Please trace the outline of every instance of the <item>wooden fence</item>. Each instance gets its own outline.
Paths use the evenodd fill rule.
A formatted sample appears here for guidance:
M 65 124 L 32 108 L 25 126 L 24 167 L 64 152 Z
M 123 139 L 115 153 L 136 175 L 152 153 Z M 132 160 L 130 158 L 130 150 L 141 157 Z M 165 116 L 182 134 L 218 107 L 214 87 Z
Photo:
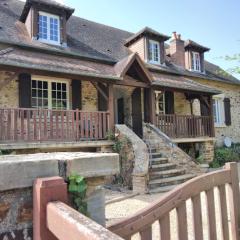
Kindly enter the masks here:
M 130 217 L 110 226 L 109 230 L 127 240 L 130 240 L 133 235 L 139 234 L 141 240 L 152 240 L 152 225 L 156 223 L 159 225 L 159 234 L 161 240 L 170 240 L 173 232 L 172 226 L 172 222 L 170 222 L 170 213 L 172 210 L 176 210 L 177 220 L 177 232 L 179 240 L 188 240 L 189 221 L 191 222 L 193 227 L 193 239 L 198 240 L 207 239 L 203 235 L 204 231 L 202 218 L 203 210 L 206 206 L 207 213 L 205 213 L 208 221 L 208 240 L 217 240 L 217 226 L 220 225 L 220 231 L 221 239 L 226 240 L 239 240 L 240 209 L 239 188 L 239 183 L 236 163 L 228 163 L 223 170 L 217 171 L 197 177 L 181 185 L 167 194 L 160 200 L 154 203 Z M 187 216 L 186 204 L 186 200 L 190 200 L 192 205 L 192 217 Z M 220 219 L 217 223 L 215 209 L 220 209 Z M 206 202 L 202 202 L 201 194 L 205 194 L 206 198 Z M 219 198 L 218 205 L 215 198 Z M 230 215 L 230 220 L 229 222 L 228 215 Z
M 65 141 L 96 140 L 105 139 L 109 128 L 109 116 L 108 112 L 102 112 L 98 111 L 94 112 L 87 112 L 76 110 L 60 110 L 16 108 L 17 109 L 0 109 L 0 142 L 33 141 Z
M 186 115 L 164 114 L 159 114 L 156 118 L 156 124 L 159 129 L 163 132 L 170 137 L 175 138 L 180 138 L 205 137 L 213 137 L 214 135 L 214 130 L 212 118 L 211 116 L 202 116 Z

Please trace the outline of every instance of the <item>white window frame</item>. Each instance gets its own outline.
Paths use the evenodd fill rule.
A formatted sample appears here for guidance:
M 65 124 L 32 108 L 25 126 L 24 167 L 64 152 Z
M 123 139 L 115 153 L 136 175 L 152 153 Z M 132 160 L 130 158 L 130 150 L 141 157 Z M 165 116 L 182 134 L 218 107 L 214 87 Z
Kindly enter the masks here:
M 66 85 L 66 90 L 67 96 L 66 102 L 67 106 L 66 109 L 61 109 L 64 110 L 69 110 L 70 108 L 70 104 L 69 97 L 70 93 L 69 91 L 70 87 L 69 80 L 65 79 L 47 78 L 46 78 L 39 76 L 32 76 L 32 80 L 40 81 L 44 81 L 48 82 L 48 109 L 52 109 L 52 83 L 54 82 L 57 83 L 65 83 Z M 54 110 L 62 110 L 60 109 L 53 109 Z M 31 86 L 31 90 L 32 92 L 32 88 Z M 32 100 L 32 95 L 31 98 Z
M 46 16 L 47 18 L 47 39 L 40 38 L 40 35 L 38 40 L 41 42 L 51 44 L 60 45 L 60 28 L 61 30 L 60 25 L 60 17 L 57 15 L 50 14 L 45 12 L 39 11 L 39 17 L 40 15 L 42 16 Z M 54 18 L 58 19 L 58 41 L 51 40 L 50 37 L 50 19 L 51 17 Z M 38 20 L 39 22 L 39 19 Z
M 160 46 L 159 42 L 153 40 L 149 40 L 148 52 L 151 47 L 152 55 L 153 53 L 152 58 L 151 60 L 149 54 L 148 55 L 148 59 L 149 63 L 156 64 L 160 64 L 161 60 L 160 62 Z M 155 47 L 153 46 L 157 45 L 158 47 L 158 52 L 157 50 L 158 57 L 158 61 L 155 61 L 154 58 L 155 51 Z
M 215 127 L 226 127 L 225 121 L 225 117 L 224 102 L 224 94 L 221 94 L 213 96 L 213 101 L 214 107 L 213 105 L 214 123 Z
M 201 57 L 199 52 L 194 52 L 193 50 L 192 55 L 191 69 L 192 71 L 201 72 Z
M 155 91 L 156 99 L 156 114 L 165 114 L 166 109 L 165 100 L 165 93 L 161 91 Z M 163 98 L 161 102 L 163 105 L 163 111 L 160 111 L 159 107 L 160 97 L 161 97 Z

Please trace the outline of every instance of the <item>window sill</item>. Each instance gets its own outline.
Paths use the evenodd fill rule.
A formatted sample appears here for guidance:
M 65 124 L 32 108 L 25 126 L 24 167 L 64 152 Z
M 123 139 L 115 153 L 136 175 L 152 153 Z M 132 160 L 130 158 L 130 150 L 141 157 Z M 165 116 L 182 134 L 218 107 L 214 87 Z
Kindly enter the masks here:
M 216 124 L 215 122 L 214 127 L 217 128 L 223 128 L 227 127 L 226 124 Z

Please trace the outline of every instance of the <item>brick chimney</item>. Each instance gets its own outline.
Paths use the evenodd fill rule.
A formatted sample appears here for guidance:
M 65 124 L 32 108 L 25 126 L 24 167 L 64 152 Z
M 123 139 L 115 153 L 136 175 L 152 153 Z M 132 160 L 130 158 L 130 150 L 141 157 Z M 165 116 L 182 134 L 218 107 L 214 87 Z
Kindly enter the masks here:
M 177 65 L 181 67 L 185 68 L 185 53 L 184 42 L 185 41 L 181 40 L 181 35 L 176 33 L 177 32 L 173 32 L 171 41 L 170 42 L 170 54 L 172 62 Z

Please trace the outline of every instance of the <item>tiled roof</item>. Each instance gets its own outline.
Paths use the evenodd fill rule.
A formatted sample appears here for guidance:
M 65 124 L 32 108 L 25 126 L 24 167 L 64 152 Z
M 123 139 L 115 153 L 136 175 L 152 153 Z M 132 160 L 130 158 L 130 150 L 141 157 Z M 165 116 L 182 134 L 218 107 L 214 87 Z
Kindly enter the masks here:
M 67 19 L 72 15 L 75 9 L 69 7 L 58 2 L 54 0 L 26 0 L 26 3 L 23 10 L 21 15 L 20 18 L 21 21 L 25 21 L 27 14 L 33 3 L 41 4 L 53 7 L 58 8 L 65 10 L 65 11 L 67 15 Z
M 134 55 L 131 55 L 130 59 L 126 58 L 122 63 L 122 67 L 116 64 L 115 66 L 89 61 L 78 59 L 74 59 L 70 57 L 65 57 L 63 56 L 60 58 L 57 56 L 50 54 L 16 48 L 8 48 L 0 51 L 0 67 L 8 66 L 21 68 L 28 69 L 58 73 L 75 75 L 79 77 L 82 76 L 87 76 L 91 77 L 102 78 L 121 81 L 121 77 L 119 73 Z M 189 90 L 197 92 L 213 93 L 220 93 L 214 89 L 208 87 L 187 79 L 183 77 L 176 77 L 163 75 L 156 73 L 151 74 L 149 73 L 152 80 L 152 84 L 155 85 L 165 87 L 178 89 Z
M 196 82 L 196 81 L 191 80 L 184 77 L 175 76 L 163 74 L 155 73 L 153 73 L 153 77 L 154 81 L 153 80 L 153 85 L 158 86 L 169 88 L 179 89 L 191 91 L 196 92 L 208 93 L 217 94 L 222 93 L 215 89 Z
M 211 49 L 209 48 L 208 48 L 204 46 L 203 46 L 196 42 L 192 40 L 188 39 L 187 41 L 186 39 L 184 46 L 185 44 L 185 48 L 189 47 L 193 47 L 199 49 L 203 51 L 208 51 Z
M 68 47 L 63 47 L 50 45 L 31 40 L 26 30 L 25 25 L 17 20 L 20 18 L 25 3 L 18 0 L 0 0 L 0 41 L 10 41 L 16 44 L 28 45 L 34 48 L 38 48 L 38 51 L 42 51 L 43 48 L 48 50 L 55 54 L 61 52 L 67 55 L 79 55 L 91 59 L 102 60 L 111 63 L 112 65 L 121 60 L 129 55 L 129 51 L 124 45 L 127 39 L 134 37 L 135 34 L 115 28 L 94 22 L 74 16 L 71 16 L 67 23 L 67 37 Z M 193 73 L 179 68 L 167 61 L 165 66 L 147 66 L 149 68 L 168 73 L 172 73 L 180 75 L 197 77 L 229 83 L 239 84 L 239 81 L 232 76 L 220 74 L 216 65 L 206 63 L 206 74 Z M 47 0 L 39 0 L 41 1 L 50 2 Z
M 129 45 L 141 36 L 143 35 L 147 35 L 154 36 L 156 38 L 158 38 L 164 40 L 164 41 L 170 39 L 170 37 L 161 33 L 158 32 L 148 27 L 146 27 L 144 28 L 135 34 L 133 34 L 130 38 L 126 39 L 126 41 L 125 45 L 127 46 Z

